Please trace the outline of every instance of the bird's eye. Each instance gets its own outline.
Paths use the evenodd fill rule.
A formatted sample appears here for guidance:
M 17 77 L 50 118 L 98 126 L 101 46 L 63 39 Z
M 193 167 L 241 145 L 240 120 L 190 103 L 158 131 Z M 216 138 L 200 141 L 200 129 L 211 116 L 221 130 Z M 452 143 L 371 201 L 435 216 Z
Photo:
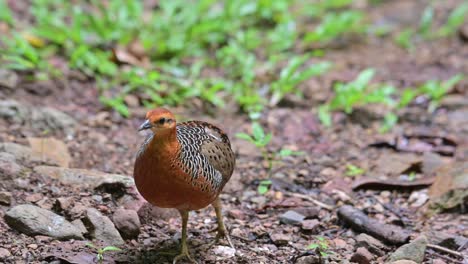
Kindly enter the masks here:
M 166 119 L 164 118 L 160 118 L 162 119 L 159 119 L 158 123 L 160 124 L 164 124 L 166 121 Z

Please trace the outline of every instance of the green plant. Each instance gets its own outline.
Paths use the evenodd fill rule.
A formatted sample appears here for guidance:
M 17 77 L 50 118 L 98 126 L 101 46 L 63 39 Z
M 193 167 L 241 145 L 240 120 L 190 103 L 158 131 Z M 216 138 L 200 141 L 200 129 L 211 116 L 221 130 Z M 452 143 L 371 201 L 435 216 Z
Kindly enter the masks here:
M 8 24 L 12 25 L 13 23 L 13 17 L 11 11 L 7 5 L 5 1 L 6 0 L 0 0 L 0 21 L 3 21 L 7 23 Z
M 365 28 L 362 22 L 363 18 L 363 14 L 359 12 L 355 11 L 343 11 L 345 12 L 337 13 L 331 12 L 326 14 L 323 18 L 320 24 L 316 27 L 314 31 L 306 33 L 304 40 L 305 44 L 316 42 L 323 43 L 327 43 L 346 33 L 350 33 L 363 32 Z
M 330 111 L 343 110 L 346 114 L 350 114 L 356 106 L 374 103 L 382 103 L 392 107 L 395 102 L 390 96 L 395 93 L 395 88 L 392 86 L 383 84 L 373 85 L 369 84 L 375 73 L 375 70 L 371 69 L 366 69 L 360 73 L 354 81 L 347 83 L 343 83 L 339 82 L 334 85 L 335 94 L 333 98 L 319 107 L 318 116 L 322 123 L 326 126 L 330 126 L 332 124 Z
M 255 145 L 259 149 L 264 160 L 268 162 L 268 173 L 271 173 L 272 167 L 273 169 L 273 164 L 279 160 L 279 157 L 283 158 L 289 156 L 293 156 L 302 155 L 304 152 L 289 150 L 291 149 L 282 149 L 278 152 L 270 152 L 267 147 L 270 142 L 272 138 L 272 133 L 266 133 L 259 123 L 253 121 L 252 126 L 252 134 L 242 133 L 237 133 L 236 137 L 247 141 Z
M 331 63 L 327 62 L 323 62 L 311 65 L 302 71 L 299 68 L 305 64 L 308 59 L 311 57 L 305 54 L 304 56 L 296 56 L 291 59 L 286 67 L 282 69 L 279 75 L 279 78 L 271 83 L 271 89 L 272 93 L 270 101 L 270 105 L 275 105 L 283 98 L 285 94 L 292 93 L 298 94 L 297 86 L 304 81 L 311 78 L 311 77 L 320 75 L 328 71 L 331 67 Z
M 412 50 L 414 47 L 412 40 L 414 33 L 415 33 L 413 29 L 409 28 L 411 29 L 406 29 L 400 32 L 395 38 L 395 42 L 400 46 L 408 50 Z
M 459 82 L 463 79 L 463 75 L 459 74 L 445 81 L 441 81 L 431 80 L 426 82 L 420 86 L 418 88 L 420 94 L 423 94 L 429 97 L 430 101 L 428 109 L 429 112 L 433 112 L 438 106 L 442 98 Z
M 266 193 L 269 189 L 269 188 L 272 183 L 272 181 L 270 180 L 261 180 L 257 188 L 257 192 L 262 195 Z
M 317 251 L 320 255 L 322 257 L 327 257 L 332 254 L 334 253 L 330 251 L 329 250 L 329 246 L 328 242 L 324 237 L 318 236 L 315 239 L 315 241 L 307 246 L 307 249 L 309 249 Z
M 452 34 L 456 32 L 459 26 L 461 26 L 464 22 L 466 18 L 466 15 L 468 11 L 468 3 L 465 2 L 456 7 L 450 14 L 448 18 L 446 23 L 440 28 L 438 30 L 435 34 L 438 37 L 445 37 Z
M 108 246 L 101 248 L 98 247 L 91 243 L 86 243 L 86 247 L 87 246 L 95 250 L 96 250 L 96 258 L 98 262 L 99 263 L 103 263 L 104 259 L 104 254 L 109 251 L 121 251 L 121 249 L 117 247 L 113 246 Z
M 348 164 L 346 167 L 346 175 L 352 177 L 353 177 L 364 174 L 365 172 L 365 170 L 364 169 L 351 164 Z

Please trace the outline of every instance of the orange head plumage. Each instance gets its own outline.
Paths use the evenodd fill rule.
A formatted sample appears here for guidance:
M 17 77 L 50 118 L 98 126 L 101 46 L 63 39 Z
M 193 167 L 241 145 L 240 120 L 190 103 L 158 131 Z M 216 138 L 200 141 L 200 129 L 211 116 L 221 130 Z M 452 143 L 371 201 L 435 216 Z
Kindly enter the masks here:
M 154 134 L 161 133 L 159 132 L 173 130 L 176 126 L 176 120 L 174 115 L 168 110 L 164 108 L 157 108 L 147 112 L 145 122 L 140 126 L 138 130 L 140 131 L 148 129 L 152 130 Z

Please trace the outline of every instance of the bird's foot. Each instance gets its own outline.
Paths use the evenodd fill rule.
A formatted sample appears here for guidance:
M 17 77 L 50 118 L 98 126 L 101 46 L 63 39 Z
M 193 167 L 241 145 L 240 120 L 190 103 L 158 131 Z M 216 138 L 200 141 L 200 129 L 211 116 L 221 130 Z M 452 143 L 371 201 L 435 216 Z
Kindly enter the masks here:
M 185 257 L 190 261 L 193 263 L 198 264 L 190 255 L 187 248 L 182 248 L 182 250 L 180 254 L 174 257 L 173 262 L 173 264 L 175 264 L 181 259 Z
M 236 250 L 235 246 L 233 244 L 229 234 L 227 230 L 223 228 L 219 228 L 218 226 L 218 232 L 215 238 L 212 242 L 208 244 L 208 247 L 212 247 L 214 244 L 218 243 L 221 238 L 224 237 L 225 237 L 228 242 L 229 246 L 235 250 Z

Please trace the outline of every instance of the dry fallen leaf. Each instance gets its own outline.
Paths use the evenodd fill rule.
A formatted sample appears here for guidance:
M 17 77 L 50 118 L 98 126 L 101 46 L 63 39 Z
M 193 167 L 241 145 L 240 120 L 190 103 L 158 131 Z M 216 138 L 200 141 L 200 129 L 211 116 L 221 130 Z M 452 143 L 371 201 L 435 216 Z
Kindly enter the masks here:
M 70 163 L 71 159 L 68 149 L 64 142 L 61 141 L 54 138 L 34 138 L 30 137 L 28 140 L 31 147 L 33 151 L 40 154 L 43 158 L 43 160 L 49 159 L 54 161 L 61 167 L 68 168 Z

